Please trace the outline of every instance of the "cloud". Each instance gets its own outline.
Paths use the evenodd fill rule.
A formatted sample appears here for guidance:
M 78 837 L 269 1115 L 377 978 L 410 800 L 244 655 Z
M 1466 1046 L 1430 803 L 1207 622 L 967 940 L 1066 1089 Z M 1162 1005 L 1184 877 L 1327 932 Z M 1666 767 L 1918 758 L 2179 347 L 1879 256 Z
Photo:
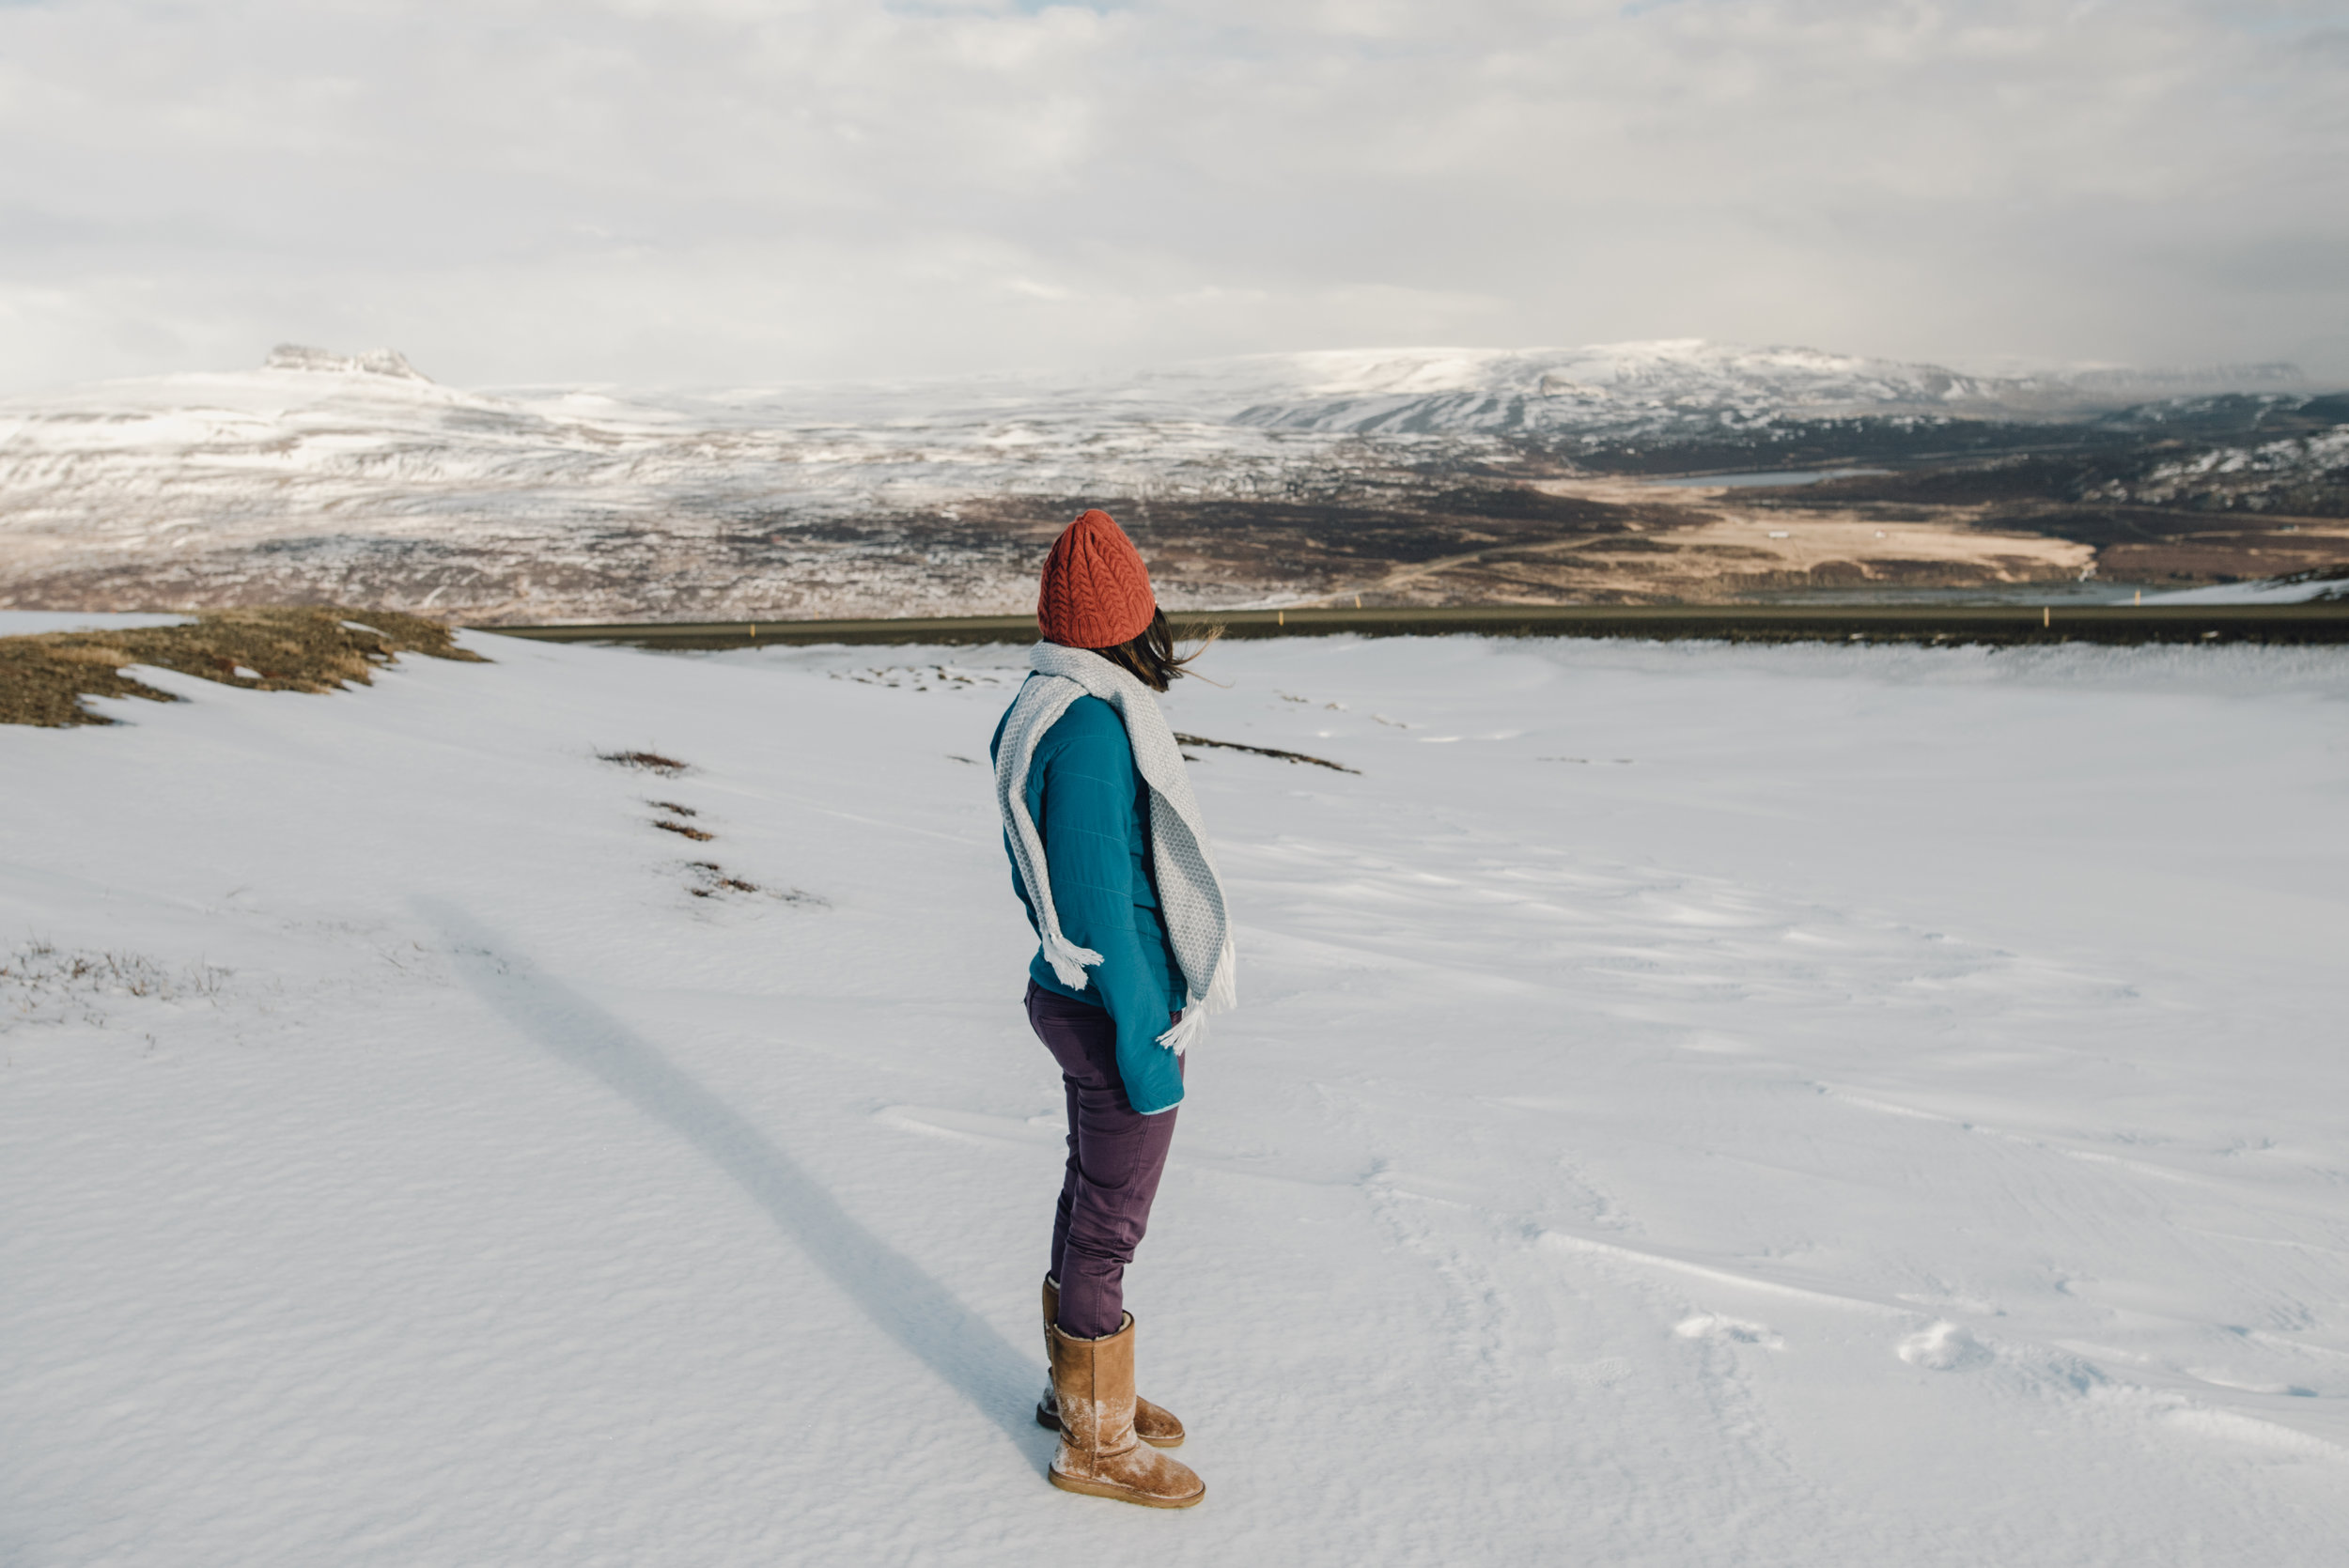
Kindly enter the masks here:
M 2023 356 L 2139 362 L 2289 357 L 2349 377 L 2349 60 L 2341 5 L 2188 0 L 2052 5 L 2044 0 L 1687 0 L 1645 6 L 1565 0 L 1145 0 L 1099 6 L 736 0 L 56 0 L 0 10 L 0 365 L 17 386 L 252 361 L 279 338 L 400 347 L 441 378 L 472 384 L 559 380 L 688 382 L 1128 364 L 1243 350 L 1442 340 L 1500 346 L 1696 334 L 1965 361 Z

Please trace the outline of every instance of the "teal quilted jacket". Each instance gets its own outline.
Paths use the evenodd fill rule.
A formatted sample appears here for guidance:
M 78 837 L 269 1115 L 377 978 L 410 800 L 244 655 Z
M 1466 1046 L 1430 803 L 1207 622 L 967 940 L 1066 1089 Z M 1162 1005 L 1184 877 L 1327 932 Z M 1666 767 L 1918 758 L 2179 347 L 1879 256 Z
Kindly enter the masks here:
M 1159 912 L 1151 851 L 1147 787 L 1137 771 L 1122 721 L 1107 703 L 1089 695 L 1078 699 L 1040 739 L 1027 781 L 1026 803 L 1042 837 L 1055 908 L 1066 939 L 1103 955 L 1105 961 L 1088 970 L 1090 987 L 1079 992 L 1062 985 L 1039 950 L 1030 966 L 1031 978 L 1047 990 L 1107 1009 L 1116 1025 L 1116 1062 L 1129 1102 L 1145 1115 L 1173 1109 L 1183 1097 L 1183 1080 L 1174 1053 L 1155 1042 L 1177 1015 L 1184 992 L 1181 975 Z M 1034 926 L 1035 914 L 1015 862 L 1013 883 Z M 989 755 L 1001 746 L 1003 724 L 999 721 Z

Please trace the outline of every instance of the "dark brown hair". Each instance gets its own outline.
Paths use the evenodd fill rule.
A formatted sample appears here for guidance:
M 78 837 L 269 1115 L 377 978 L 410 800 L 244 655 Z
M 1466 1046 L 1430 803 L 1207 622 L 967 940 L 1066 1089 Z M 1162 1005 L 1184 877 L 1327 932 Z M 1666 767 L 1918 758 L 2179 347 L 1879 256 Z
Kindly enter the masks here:
M 1206 627 L 1190 652 L 1178 658 L 1174 655 L 1172 630 L 1162 610 L 1155 610 L 1150 623 L 1141 633 L 1118 645 L 1092 650 L 1136 676 L 1155 691 L 1166 692 L 1173 680 L 1190 672 L 1188 668 L 1222 632 L 1221 626 Z

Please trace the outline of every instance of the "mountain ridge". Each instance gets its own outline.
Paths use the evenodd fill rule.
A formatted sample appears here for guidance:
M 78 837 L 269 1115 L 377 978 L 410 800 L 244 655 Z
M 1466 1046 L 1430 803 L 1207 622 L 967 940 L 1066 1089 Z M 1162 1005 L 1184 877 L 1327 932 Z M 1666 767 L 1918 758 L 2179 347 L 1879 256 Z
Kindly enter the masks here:
M 1119 375 L 1023 376 L 669 391 L 567 386 L 466 389 L 436 382 L 398 352 L 280 346 L 257 368 L 115 381 L 0 401 L 0 606 L 72 609 L 333 598 L 521 618 L 931 613 L 958 604 L 1018 604 L 1025 551 L 1071 505 L 1114 500 L 1127 516 L 1204 520 L 1190 583 L 1212 602 L 1262 601 L 1322 586 L 1364 551 L 1401 559 L 1475 539 L 1481 517 L 1551 518 L 1562 504 L 1543 489 L 1592 476 L 1998 458 L 2051 447 L 2106 455 L 2062 480 L 2070 494 L 2167 505 L 2305 506 L 2339 457 L 2310 397 L 2274 389 L 2128 404 L 2113 371 L 1980 378 L 1935 365 L 1802 349 L 1674 339 L 1566 349 L 1326 350 L 1196 361 Z M 2228 371 L 2238 380 L 2287 382 L 2288 366 Z

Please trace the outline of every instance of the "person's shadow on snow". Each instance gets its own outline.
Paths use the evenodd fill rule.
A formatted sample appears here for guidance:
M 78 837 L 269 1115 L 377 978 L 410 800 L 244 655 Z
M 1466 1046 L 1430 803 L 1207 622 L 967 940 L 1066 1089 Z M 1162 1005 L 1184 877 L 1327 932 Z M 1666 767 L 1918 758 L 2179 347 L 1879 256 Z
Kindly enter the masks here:
M 561 983 L 525 971 L 461 910 L 438 899 L 416 899 L 415 908 L 443 930 L 463 979 L 500 1015 L 555 1056 L 599 1079 L 647 1116 L 675 1131 L 740 1186 L 802 1251 L 857 1303 L 872 1323 L 1025 1448 L 1042 1435 L 1030 1412 L 1046 1373 L 915 1264 L 849 1215 L 828 1191 L 762 1130 L 669 1061 L 658 1048 Z

